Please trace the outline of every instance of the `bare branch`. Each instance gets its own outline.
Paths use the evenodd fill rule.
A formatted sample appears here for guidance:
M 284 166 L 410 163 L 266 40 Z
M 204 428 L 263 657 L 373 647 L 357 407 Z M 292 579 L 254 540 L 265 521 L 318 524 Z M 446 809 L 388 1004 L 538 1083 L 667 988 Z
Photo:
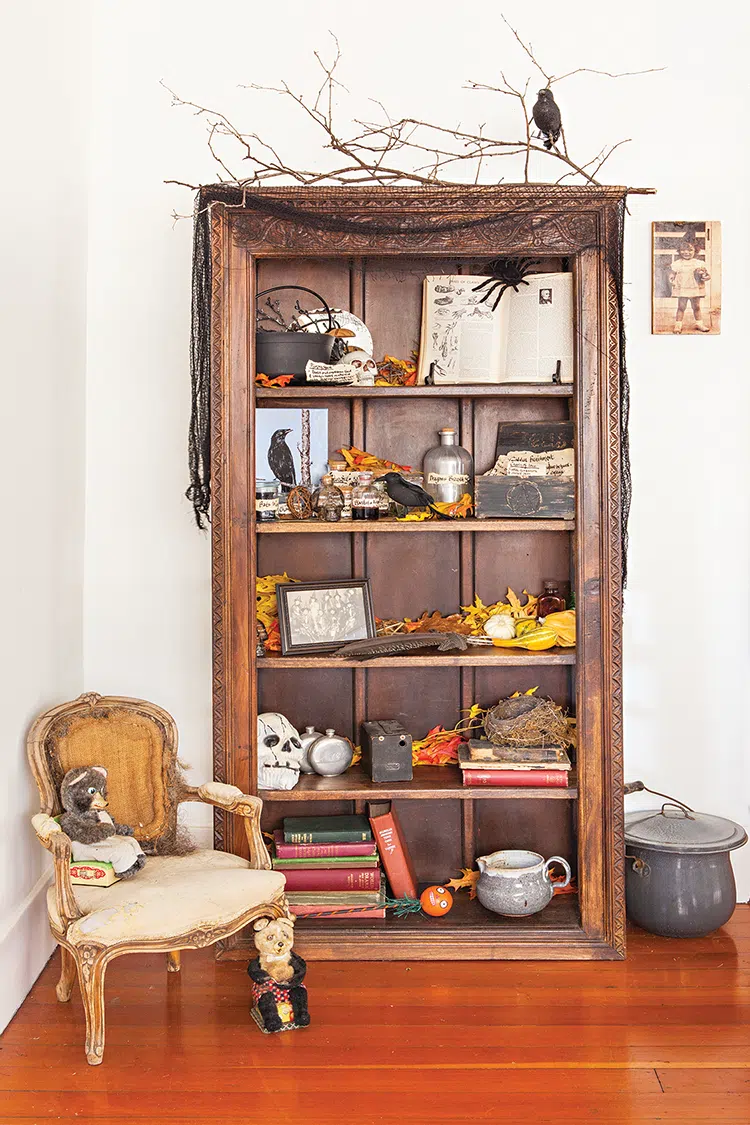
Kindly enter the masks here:
M 548 150 L 534 130 L 528 99 L 534 76 L 527 77 L 522 88 L 511 83 L 504 72 L 500 71 L 501 84 L 495 86 L 472 80 L 466 88 L 512 98 L 517 104 L 524 125 L 517 140 L 489 137 L 484 122 L 474 132 L 459 125 L 453 128 L 411 117 L 394 119 L 380 101 L 372 100 L 382 117 L 372 122 L 356 120 L 342 131 L 335 121 L 335 90 L 348 91 L 336 74 L 343 54 L 335 33 L 330 33 L 335 48 L 329 63 L 315 50 L 314 56 L 323 78 L 311 97 L 295 92 L 283 79 L 278 87 L 252 83 L 242 88 L 278 95 L 291 101 L 320 136 L 323 149 L 336 155 L 323 170 L 299 168 L 278 146 L 254 132 L 243 132 L 224 113 L 181 98 L 162 81 L 172 98 L 172 105 L 188 108 L 197 116 L 206 118 L 208 129 L 208 149 L 219 171 L 219 180 L 247 188 L 268 180 L 286 179 L 303 185 L 359 183 L 445 185 L 461 182 L 499 182 L 496 161 L 511 157 L 523 157 L 523 182 L 529 183 L 531 155 L 536 153 L 565 167 L 557 182 L 576 176 L 593 185 L 606 162 L 623 141 L 602 148 L 594 157 L 578 162 L 570 154 L 564 129 L 557 143 Z M 547 72 L 535 56 L 532 44 L 523 40 L 517 30 L 502 16 L 514 39 L 547 86 L 583 72 L 615 78 L 653 73 L 663 68 L 617 73 L 583 67 L 577 68 L 557 77 Z M 239 147 L 241 160 L 247 171 L 239 177 L 231 166 L 224 141 Z M 458 182 L 442 178 L 456 167 L 467 168 L 468 175 Z

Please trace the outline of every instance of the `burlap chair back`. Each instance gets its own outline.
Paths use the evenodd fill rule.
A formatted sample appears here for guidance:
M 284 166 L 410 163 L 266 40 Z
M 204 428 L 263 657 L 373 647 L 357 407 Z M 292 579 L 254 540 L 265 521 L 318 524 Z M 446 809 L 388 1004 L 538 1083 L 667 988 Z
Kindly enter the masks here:
M 101 697 L 92 693 L 45 715 L 41 728 L 32 732 L 29 755 L 45 809 L 53 816 L 62 811 L 59 794 L 64 775 L 70 768 L 100 765 L 108 770 L 108 810 L 116 821 L 132 826 L 139 841 L 155 841 L 175 835 L 177 811 L 176 768 L 177 734 L 174 722 L 167 712 L 145 701 L 114 697 Z

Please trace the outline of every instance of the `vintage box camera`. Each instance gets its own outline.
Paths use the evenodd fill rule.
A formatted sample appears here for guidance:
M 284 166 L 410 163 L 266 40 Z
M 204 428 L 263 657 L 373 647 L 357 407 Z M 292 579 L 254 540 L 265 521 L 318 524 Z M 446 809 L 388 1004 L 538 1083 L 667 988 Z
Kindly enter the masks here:
M 377 721 L 364 722 L 361 727 L 362 767 L 374 783 L 386 783 L 412 780 L 413 775 L 412 760 L 412 737 L 397 720 L 381 720 Z

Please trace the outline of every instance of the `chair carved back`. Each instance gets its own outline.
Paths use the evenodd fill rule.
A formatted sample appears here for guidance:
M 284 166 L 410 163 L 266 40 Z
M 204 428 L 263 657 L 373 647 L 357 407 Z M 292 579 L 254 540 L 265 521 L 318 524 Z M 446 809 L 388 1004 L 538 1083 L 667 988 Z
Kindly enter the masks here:
M 54 817 L 61 812 L 60 789 L 64 775 L 71 768 L 100 765 L 108 769 L 108 789 L 109 811 L 115 821 L 131 825 L 138 840 L 155 842 L 174 838 L 177 828 L 177 808 L 180 797 L 180 779 L 177 763 L 178 734 L 175 722 L 165 710 L 145 700 L 85 693 L 77 699 L 47 711 L 34 722 L 27 738 L 27 754 L 40 794 L 42 811 Z

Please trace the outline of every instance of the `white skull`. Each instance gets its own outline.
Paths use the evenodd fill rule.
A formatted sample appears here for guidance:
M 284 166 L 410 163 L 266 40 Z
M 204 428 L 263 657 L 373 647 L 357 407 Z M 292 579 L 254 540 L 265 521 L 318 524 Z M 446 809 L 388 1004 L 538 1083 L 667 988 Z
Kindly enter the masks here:
M 301 761 L 304 753 L 299 733 L 281 713 L 264 713 L 258 715 L 257 724 L 258 764 L 258 788 L 290 790 L 296 785 L 299 779 Z
M 344 358 L 346 362 L 352 365 L 355 370 L 355 380 L 358 385 L 374 385 L 375 380 L 377 373 L 377 366 L 373 357 L 362 350 L 355 350 L 347 353 Z

